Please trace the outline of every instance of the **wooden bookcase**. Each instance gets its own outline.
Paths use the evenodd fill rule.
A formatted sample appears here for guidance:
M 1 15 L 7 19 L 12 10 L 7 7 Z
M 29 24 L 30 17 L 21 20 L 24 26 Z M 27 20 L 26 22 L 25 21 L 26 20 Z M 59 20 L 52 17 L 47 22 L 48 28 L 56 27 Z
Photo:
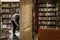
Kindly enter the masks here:
M 6 28 L 11 28 L 12 27 L 11 18 L 13 14 L 18 13 L 19 13 L 19 4 L 20 6 L 19 2 L 2 2 L 2 23 L 3 27 L 2 25 L 3 29 L 6 25 Z
M 0 3 L 0 25 L 1 25 L 1 1 Z M 1 27 L 1 26 L 0 26 L 0 27 Z
M 40 25 L 38 26 L 43 27 L 41 26 L 46 27 L 55 27 L 56 25 L 56 4 L 50 3 L 39 3 L 41 4 L 37 7 L 41 8 L 39 10 L 39 15 L 38 13 L 39 19 L 39 23 Z
M 52 2 L 46 1 L 48 2 L 40 2 L 42 1 L 38 2 L 38 26 L 41 28 L 57 28 L 58 27 L 59 29 L 60 25 L 60 15 L 59 17 L 60 13 L 60 9 L 58 8 L 60 8 L 58 3 Z
M 1 36 L 0 37 L 3 35 L 4 36 L 5 35 L 8 39 L 7 34 L 8 36 L 8 31 L 12 29 L 13 29 L 12 22 L 11 24 L 11 19 L 12 15 L 18 13 L 19 15 L 20 11 L 20 2 L 1 2 L 0 5 L 0 24 L 1 26 L 0 27 L 1 31 L 0 32 Z

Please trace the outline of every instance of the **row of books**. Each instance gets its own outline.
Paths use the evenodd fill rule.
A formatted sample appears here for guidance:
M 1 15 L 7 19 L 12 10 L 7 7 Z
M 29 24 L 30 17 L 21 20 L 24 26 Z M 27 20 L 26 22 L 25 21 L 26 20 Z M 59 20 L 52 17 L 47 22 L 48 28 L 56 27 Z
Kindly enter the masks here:
M 5 23 L 11 23 L 11 20 L 3 19 L 2 18 L 2 22 Z
M 3 4 L 2 2 L 2 7 L 19 7 L 19 3 L 11 4 L 7 3 Z
M 51 22 L 52 21 L 41 21 L 39 22 L 40 26 L 42 24 L 50 25 L 48 24 L 54 24 L 55 26 L 56 22 L 55 21 Z
M 2 13 L 7 12 L 14 12 L 18 13 L 19 12 L 19 8 L 15 9 L 2 9 Z
M 15 3 L 17 4 L 13 4 L 13 7 L 20 7 L 19 4 L 20 3 Z
M 56 17 L 39 17 L 39 20 L 56 20 Z
M 55 13 L 40 13 L 37 15 L 42 16 L 53 16 L 57 14 Z
M 2 25 L 2 28 L 11 28 L 13 26 L 11 24 L 7 25 L 3 24 L 5 25 Z
M 43 2 L 41 5 L 40 3 L 38 7 L 55 7 L 57 5 L 55 4 L 47 4 L 49 3 L 45 4 Z
M 12 16 L 13 15 L 8 15 L 4 14 L 3 13 L 2 18 L 11 18 Z
M 57 11 L 56 8 L 47 8 L 49 9 L 45 8 L 40 8 L 39 11 Z
M 56 26 L 48 26 L 44 25 L 46 26 L 38 26 L 41 28 L 56 28 Z

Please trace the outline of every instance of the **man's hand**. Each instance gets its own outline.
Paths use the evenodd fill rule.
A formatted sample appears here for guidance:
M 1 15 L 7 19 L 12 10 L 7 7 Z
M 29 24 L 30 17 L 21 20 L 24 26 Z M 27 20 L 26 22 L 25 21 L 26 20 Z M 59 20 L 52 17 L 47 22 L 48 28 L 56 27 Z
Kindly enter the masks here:
M 17 25 L 18 27 L 20 26 L 18 25 Z
M 19 26 L 16 21 L 17 20 L 14 20 L 15 24 L 19 27 Z

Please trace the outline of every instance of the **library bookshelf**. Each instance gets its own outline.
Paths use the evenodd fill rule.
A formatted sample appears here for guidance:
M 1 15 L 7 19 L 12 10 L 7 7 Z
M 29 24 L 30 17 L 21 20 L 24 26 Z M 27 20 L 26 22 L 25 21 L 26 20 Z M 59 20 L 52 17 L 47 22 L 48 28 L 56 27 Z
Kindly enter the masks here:
M 41 0 L 41 1 L 38 2 L 38 26 L 41 28 L 57 28 L 58 27 L 59 29 L 60 25 L 60 15 L 59 17 L 60 13 L 60 11 L 59 7 L 60 9 L 58 1 L 57 3 L 53 1 L 47 1 L 45 2 Z
M 19 11 L 20 7 L 20 2 L 0 2 L 0 18 L 1 20 L 0 21 L 1 25 L 0 23 L 1 27 L 0 25 L 1 33 L 1 35 L 0 38 L 2 35 L 3 34 L 4 36 L 5 33 L 6 39 L 9 32 L 8 31 L 13 29 L 12 23 L 11 22 L 11 18 L 13 14 L 19 14 L 20 10 Z M 4 32 L 4 34 L 3 33 Z

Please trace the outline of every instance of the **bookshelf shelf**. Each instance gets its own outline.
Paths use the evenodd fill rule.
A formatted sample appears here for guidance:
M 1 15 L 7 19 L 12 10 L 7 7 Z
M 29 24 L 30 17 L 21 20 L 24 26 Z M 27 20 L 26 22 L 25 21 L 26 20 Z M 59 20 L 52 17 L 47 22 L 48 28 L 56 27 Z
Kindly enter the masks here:
M 20 9 L 19 11 L 20 5 L 19 6 L 20 2 L 2 2 L 2 25 L 6 25 L 8 27 L 12 27 L 11 24 L 12 26 L 11 19 L 12 15 L 16 13 L 19 13 Z
M 57 18 L 57 14 L 56 16 L 57 12 L 57 9 L 56 4 L 52 3 L 38 3 L 38 23 L 39 27 L 44 27 L 42 28 L 47 27 L 48 28 L 52 27 L 53 28 L 57 26 L 57 19 L 56 21 Z

